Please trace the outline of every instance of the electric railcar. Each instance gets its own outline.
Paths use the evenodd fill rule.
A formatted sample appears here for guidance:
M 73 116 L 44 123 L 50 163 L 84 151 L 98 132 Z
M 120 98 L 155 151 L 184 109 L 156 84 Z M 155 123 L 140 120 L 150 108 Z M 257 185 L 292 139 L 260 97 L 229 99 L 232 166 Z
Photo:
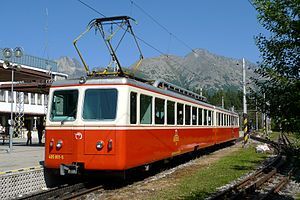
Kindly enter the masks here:
M 77 80 L 65 80 L 54 82 L 50 88 L 49 99 L 49 106 L 46 123 L 45 160 L 44 164 L 46 169 L 60 170 L 60 174 L 76 174 L 82 171 L 121 171 L 145 165 L 199 149 L 225 142 L 232 141 L 238 138 L 239 124 L 238 114 L 206 103 L 204 97 L 161 80 L 150 83 L 146 83 L 123 77 L 93 78 Z

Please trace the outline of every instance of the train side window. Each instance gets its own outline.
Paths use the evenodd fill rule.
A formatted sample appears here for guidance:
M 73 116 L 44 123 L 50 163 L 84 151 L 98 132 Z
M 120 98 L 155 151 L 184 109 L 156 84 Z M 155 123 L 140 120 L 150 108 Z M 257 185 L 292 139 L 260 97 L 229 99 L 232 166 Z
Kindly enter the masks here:
M 204 109 L 204 125 L 207 125 L 207 111 L 208 110 Z
M 185 105 L 185 125 L 190 125 L 191 123 L 191 106 Z
M 177 125 L 183 125 L 183 104 L 179 103 L 177 103 Z
M 223 115 L 224 114 L 220 113 L 220 126 L 223 126 Z
M 140 97 L 140 123 L 143 124 L 152 124 L 152 97 L 150 96 L 145 95 L 141 94 Z
M 203 125 L 202 122 L 202 116 L 203 112 L 202 114 L 203 110 L 202 108 L 198 108 L 198 125 Z
M 155 99 L 155 124 L 164 124 L 165 113 L 164 109 L 165 101 L 164 99 L 156 98 Z
M 221 113 L 220 116 L 220 125 L 223 126 L 223 113 Z
M 228 127 L 229 123 L 229 117 L 230 116 L 226 115 L 226 124 Z
M 133 92 L 131 92 L 130 95 L 130 123 L 132 124 L 136 124 L 137 122 L 137 93 Z
M 176 124 L 175 123 L 175 103 L 171 101 L 167 101 L 167 124 L 172 125 Z
M 212 121 L 211 114 L 212 113 L 209 109 L 208 111 L 208 118 L 207 116 L 208 122 L 209 127 L 210 126 Z
M 217 111 L 216 116 L 216 125 L 219 126 L 219 113 Z
M 227 126 L 229 126 L 229 115 L 227 115 Z
M 196 107 L 192 107 L 192 125 L 197 125 L 197 108 Z

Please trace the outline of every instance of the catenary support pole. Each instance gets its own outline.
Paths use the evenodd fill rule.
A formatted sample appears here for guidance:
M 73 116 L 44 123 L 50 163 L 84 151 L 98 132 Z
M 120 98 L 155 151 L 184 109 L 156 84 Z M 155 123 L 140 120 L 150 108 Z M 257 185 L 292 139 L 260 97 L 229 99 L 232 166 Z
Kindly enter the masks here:
M 244 140 L 244 144 L 246 144 L 248 140 L 249 137 L 248 132 L 248 123 L 247 110 L 246 93 L 246 72 L 245 61 L 244 57 L 242 62 L 243 62 L 242 66 L 243 70 L 243 124 Z

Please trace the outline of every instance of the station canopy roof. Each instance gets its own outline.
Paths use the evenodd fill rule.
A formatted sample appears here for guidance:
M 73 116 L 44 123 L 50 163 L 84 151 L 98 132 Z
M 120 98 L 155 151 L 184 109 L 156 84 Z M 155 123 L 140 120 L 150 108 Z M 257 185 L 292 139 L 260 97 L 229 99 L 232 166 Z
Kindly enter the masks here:
M 14 71 L 14 91 L 24 92 L 37 93 L 43 93 L 45 94 L 49 93 L 49 89 L 51 84 L 51 74 L 44 70 L 34 70 L 30 68 L 26 67 L 22 67 L 19 69 Z M 0 89 L 3 90 L 10 90 L 11 86 L 11 78 L 12 73 L 10 68 L 6 69 L 3 67 L 3 63 L 0 63 Z

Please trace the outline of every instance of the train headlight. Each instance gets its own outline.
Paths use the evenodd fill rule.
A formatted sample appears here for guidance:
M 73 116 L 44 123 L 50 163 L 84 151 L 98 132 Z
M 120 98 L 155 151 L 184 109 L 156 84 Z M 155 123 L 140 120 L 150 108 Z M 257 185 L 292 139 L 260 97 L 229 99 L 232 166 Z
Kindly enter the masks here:
M 97 150 L 101 150 L 103 148 L 104 144 L 104 142 L 102 141 L 100 141 L 96 143 L 96 148 Z
M 62 146 L 63 141 L 62 140 L 58 140 L 57 145 L 56 143 L 56 148 L 60 149 Z

